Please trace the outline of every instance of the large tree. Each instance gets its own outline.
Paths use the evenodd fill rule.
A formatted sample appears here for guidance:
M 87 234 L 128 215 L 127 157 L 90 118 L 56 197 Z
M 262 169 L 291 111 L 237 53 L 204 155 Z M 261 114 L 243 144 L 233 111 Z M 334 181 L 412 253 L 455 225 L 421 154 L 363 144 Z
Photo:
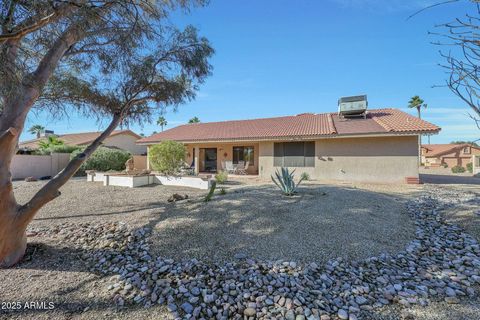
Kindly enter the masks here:
M 157 0 L 43 0 L 29 1 L 5 0 L 0 3 L 0 246 L 0 267 L 13 266 L 24 254 L 26 247 L 26 228 L 40 208 L 60 195 L 59 190 L 112 131 L 120 124 L 149 121 L 157 110 L 170 106 L 174 107 L 194 97 L 197 88 L 212 71 L 208 60 L 214 51 L 205 38 L 199 37 L 195 28 L 187 27 L 183 30 L 176 29 L 165 17 L 169 11 L 189 9 L 192 5 L 203 4 L 203 0 Z M 51 112 L 54 116 L 68 115 L 75 111 L 93 119 L 108 119 L 109 123 L 101 135 L 44 186 L 26 203 L 20 204 L 16 201 L 11 180 L 10 165 L 27 116 L 34 108 L 42 112 Z

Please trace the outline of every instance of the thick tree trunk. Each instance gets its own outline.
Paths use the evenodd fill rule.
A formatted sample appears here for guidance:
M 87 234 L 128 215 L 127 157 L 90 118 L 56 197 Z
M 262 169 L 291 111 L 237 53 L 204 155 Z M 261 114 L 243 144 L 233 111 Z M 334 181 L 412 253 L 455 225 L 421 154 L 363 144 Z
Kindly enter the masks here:
M 122 118 L 122 112 L 115 114 L 110 124 L 103 133 L 88 146 L 83 152 L 69 162 L 65 169 L 64 169 L 40 189 L 25 205 L 19 206 L 15 200 L 9 169 L 10 161 L 7 163 L 1 161 L 8 157 L 0 157 L 0 268 L 10 267 L 19 262 L 25 252 L 27 243 L 26 236 L 26 229 L 28 225 L 42 206 L 54 199 L 60 195 L 59 189 L 72 177 L 82 164 L 101 144 L 113 131 L 118 125 Z M 0 139 L 0 150 L 3 151 L 2 142 L 5 149 L 11 148 L 11 144 L 6 144 L 9 140 L 16 141 L 16 130 L 12 129 L 11 131 L 7 131 Z M 127 106 L 121 111 L 126 111 Z
M 0 212 L 0 220 L 2 221 L 0 225 L 0 268 L 8 267 L 12 266 L 21 260 L 25 252 L 27 244 L 26 233 L 26 225 L 21 224 L 17 219 L 18 212 L 15 207 L 14 208 L 6 209 L 2 208 Z M 1 202 L 4 199 L 0 199 Z

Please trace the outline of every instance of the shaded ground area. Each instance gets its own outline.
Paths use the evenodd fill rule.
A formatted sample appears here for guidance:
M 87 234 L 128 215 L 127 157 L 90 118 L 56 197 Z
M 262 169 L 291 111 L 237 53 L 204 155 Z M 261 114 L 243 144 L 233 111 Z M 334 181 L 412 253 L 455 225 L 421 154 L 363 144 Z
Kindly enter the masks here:
M 170 205 L 166 200 L 174 193 L 187 194 L 191 197 L 197 197 L 205 194 L 205 191 L 190 188 L 174 187 L 165 187 L 158 185 L 154 185 L 137 188 L 131 188 L 112 186 L 104 186 L 100 183 L 89 183 L 83 178 L 75 178 L 61 188 L 62 195 L 43 207 L 32 222 L 32 226 L 46 226 L 57 223 L 68 222 L 99 221 L 123 221 L 133 226 L 141 226 L 145 224 L 153 217 L 164 212 Z M 25 202 L 46 182 L 27 182 L 20 181 L 14 182 L 15 194 L 19 203 Z
M 0 303 L 5 303 L 0 313 L 0 319 L 118 319 L 149 319 L 153 318 L 165 319 L 169 316 L 164 307 L 159 306 L 148 310 L 133 306 L 126 310 L 117 311 L 111 299 L 111 294 L 107 293 L 105 284 L 108 278 L 89 272 L 82 260 L 81 252 L 66 246 L 55 239 L 42 239 L 42 241 L 33 241 L 29 244 L 24 261 L 13 269 L 0 270 Z M 16 310 L 11 310 L 12 306 L 21 308 Z M 31 307 L 25 308 L 26 303 Z
M 366 258 L 382 252 L 393 252 L 403 249 L 414 234 L 414 228 L 408 216 L 403 210 L 404 195 L 395 195 L 347 186 L 317 185 L 304 185 L 296 197 L 283 197 L 273 185 L 267 185 L 230 191 L 211 202 L 190 202 L 179 204 L 159 216 L 152 226 L 155 230 L 153 243 L 159 244 L 154 248 L 159 255 L 179 259 L 188 259 L 193 257 L 205 261 L 232 260 L 235 254 L 244 254 L 248 257 L 264 260 L 282 260 L 323 263 L 332 258 L 341 257 L 352 259 Z

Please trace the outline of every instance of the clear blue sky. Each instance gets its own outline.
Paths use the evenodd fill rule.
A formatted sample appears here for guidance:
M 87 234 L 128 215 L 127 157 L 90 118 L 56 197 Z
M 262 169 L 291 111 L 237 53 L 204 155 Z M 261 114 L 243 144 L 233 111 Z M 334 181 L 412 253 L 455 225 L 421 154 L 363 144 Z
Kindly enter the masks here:
M 419 94 L 428 104 L 428 109 L 423 111 L 424 118 L 442 127 L 441 135 L 431 137 L 431 143 L 446 143 L 452 140 L 474 140 L 480 138 L 480 133 L 468 116 L 468 108 L 446 88 L 431 88 L 443 84 L 446 74 L 438 65 L 442 60 L 438 53 L 439 47 L 430 43 L 435 40 L 427 31 L 435 31 L 434 25 L 465 15 L 469 6 L 467 1 L 457 4 L 444 5 L 427 10 L 407 21 L 409 15 L 439 0 L 328 0 L 321 1 L 253 0 L 241 1 L 212 0 L 209 6 L 192 10 L 188 15 L 174 14 L 170 19 L 178 25 L 192 24 L 200 29 L 200 33 L 210 40 L 216 51 L 212 63 L 214 67 L 213 74 L 201 88 L 195 101 L 179 107 L 178 112 L 167 112 L 168 129 L 183 123 L 197 115 L 202 122 L 277 116 L 308 112 L 319 113 L 336 111 L 337 99 L 342 96 L 368 94 L 369 108 L 396 107 L 414 113 L 406 108 L 409 97 Z M 40 124 L 59 133 L 102 130 L 107 122 L 99 123 L 76 116 L 60 121 L 54 120 L 43 114 L 31 114 L 26 125 Z M 154 124 L 147 124 L 131 127 L 134 131 L 148 135 L 160 129 Z M 29 133 L 23 133 L 22 140 L 33 138 Z

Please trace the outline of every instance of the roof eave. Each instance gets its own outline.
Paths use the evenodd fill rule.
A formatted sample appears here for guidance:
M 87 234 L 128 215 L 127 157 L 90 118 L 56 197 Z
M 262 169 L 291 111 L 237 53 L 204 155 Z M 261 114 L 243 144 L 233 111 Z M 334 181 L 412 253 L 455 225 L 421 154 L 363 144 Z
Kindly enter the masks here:
M 411 131 L 401 132 L 378 132 L 355 134 L 331 134 L 319 135 L 297 136 L 269 137 L 244 137 L 228 139 L 216 139 L 194 140 L 174 140 L 186 144 L 211 143 L 229 143 L 259 141 L 277 141 L 296 140 L 300 141 L 309 140 L 328 139 L 337 138 L 352 138 L 388 136 L 404 136 L 427 135 L 439 134 L 440 129 L 436 130 Z M 166 140 L 171 140 L 173 139 L 165 139 L 161 140 L 142 142 L 136 142 L 137 145 L 154 145 Z

